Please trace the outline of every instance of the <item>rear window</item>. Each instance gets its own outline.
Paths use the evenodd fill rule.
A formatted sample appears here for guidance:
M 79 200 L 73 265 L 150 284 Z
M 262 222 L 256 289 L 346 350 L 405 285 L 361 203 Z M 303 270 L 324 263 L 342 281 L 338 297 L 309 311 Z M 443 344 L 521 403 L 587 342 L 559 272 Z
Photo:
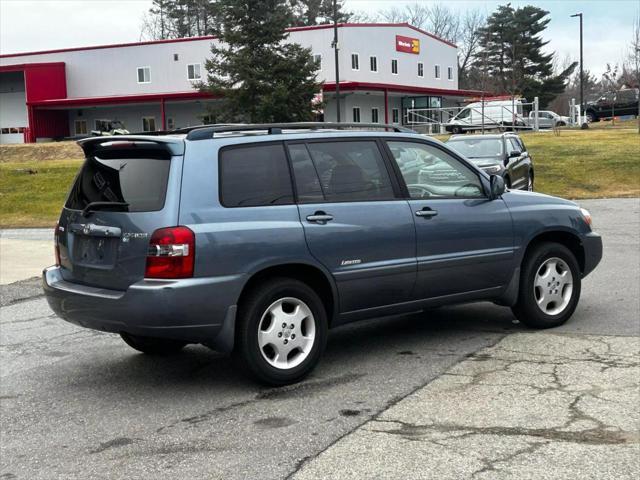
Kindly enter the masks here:
M 487 158 L 500 157 L 503 153 L 503 143 L 501 138 L 456 138 L 447 142 L 448 145 L 459 153 L 469 158 Z
M 299 199 L 300 203 L 312 203 L 323 200 L 328 202 L 365 201 L 387 200 L 395 198 L 389 174 L 385 166 L 383 158 L 375 141 L 340 141 L 338 142 L 314 142 L 304 145 L 293 145 L 290 150 Z
M 66 208 L 77 210 L 83 210 L 90 202 L 125 202 L 129 204 L 127 211 L 131 212 L 152 211 L 160 210 L 164 207 L 170 164 L 170 158 L 168 154 L 158 156 L 163 158 L 141 158 L 133 157 L 126 152 L 110 151 L 106 150 L 86 159 L 66 202 Z
M 220 173 L 220 197 L 222 205 L 228 207 L 240 207 L 293 204 L 293 192 L 290 173 L 283 145 L 279 144 L 267 144 L 227 148 L 222 150 L 219 157 Z

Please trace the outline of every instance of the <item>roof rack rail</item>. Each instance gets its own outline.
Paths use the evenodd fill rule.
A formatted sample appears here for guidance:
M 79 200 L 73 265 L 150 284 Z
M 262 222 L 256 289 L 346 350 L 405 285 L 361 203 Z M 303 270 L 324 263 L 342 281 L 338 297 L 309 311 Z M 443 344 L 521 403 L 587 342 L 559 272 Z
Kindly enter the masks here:
M 225 124 L 205 125 L 176 130 L 170 133 L 187 133 L 187 140 L 201 140 L 213 138 L 215 133 L 234 132 L 255 132 L 264 131 L 268 134 L 281 134 L 285 130 L 390 130 L 395 132 L 414 133 L 416 132 L 403 126 L 377 123 L 346 123 L 324 122 L 295 122 L 291 123 L 275 123 L 253 124 Z

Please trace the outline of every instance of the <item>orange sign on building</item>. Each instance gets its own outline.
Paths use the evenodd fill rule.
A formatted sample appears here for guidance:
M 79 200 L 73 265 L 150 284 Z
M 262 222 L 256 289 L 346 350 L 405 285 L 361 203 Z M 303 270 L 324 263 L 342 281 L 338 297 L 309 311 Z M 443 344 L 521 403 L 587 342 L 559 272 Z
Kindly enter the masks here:
M 420 54 L 420 40 L 418 39 L 397 35 L 396 36 L 396 51 L 407 53 L 416 54 Z

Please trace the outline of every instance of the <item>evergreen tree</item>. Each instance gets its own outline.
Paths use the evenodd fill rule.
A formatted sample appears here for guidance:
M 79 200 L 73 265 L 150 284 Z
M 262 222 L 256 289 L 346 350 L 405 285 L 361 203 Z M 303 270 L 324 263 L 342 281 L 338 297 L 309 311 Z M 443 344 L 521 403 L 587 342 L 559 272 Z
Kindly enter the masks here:
M 311 55 L 311 51 L 296 44 L 285 43 L 287 36 L 285 29 L 291 24 L 292 14 L 289 4 L 284 0 L 220 0 L 218 4 L 220 27 L 217 33 L 220 41 L 212 47 L 212 58 L 205 63 L 208 72 L 206 84 L 201 85 L 201 89 L 223 97 L 212 112 L 218 122 L 249 121 L 254 123 L 268 122 L 304 121 L 313 119 L 312 99 L 321 90 L 316 78 L 316 67 Z
M 484 74 L 494 79 L 499 90 L 515 95 L 519 94 L 531 101 L 535 96 L 539 97 L 541 107 L 545 106 L 565 89 L 568 80 L 578 62 L 572 63 L 569 67 L 557 74 L 553 72 L 553 53 L 545 54 L 542 49 L 548 42 L 543 40 L 541 35 L 549 23 L 548 12 L 537 7 L 527 6 L 515 9 L 508 4 L 499 7 L 487 20 L 486 26 L 481 30 L 481 51 L 477 58 L 482 58 L 482 64 L 478 66 Z

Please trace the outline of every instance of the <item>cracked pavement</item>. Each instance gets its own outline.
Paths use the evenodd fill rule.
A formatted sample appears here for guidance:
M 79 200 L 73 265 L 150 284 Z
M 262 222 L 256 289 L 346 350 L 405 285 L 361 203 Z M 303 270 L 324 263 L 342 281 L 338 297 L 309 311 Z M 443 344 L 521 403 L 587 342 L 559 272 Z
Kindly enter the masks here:
M 581 201 L 593 213 L 596 229 L 604 236 L 604 261 L 583 283 L 583 296 L 573 317 L 565 326 L 545 332 L 531 332 L 515 321 L 509 309 L 485 303 L 460 306 L 354 324 L 331 331 L 325 357 L 310 377 L 300 384 L 276 389 L 265 388 L 243 378 L 231 360 L 200 346 L 189 346 L 179 355 L 156 359 L 136 353 L 114 335 L 87 330 L 64 322 L 51 313 L 34 279 L 0 287 L 0 479 L 150 479 L 170 477 L 214 479 L 353 478 L 580 478 L 617 479 L 638 475 L 638 340 L 640 336 L 640 199 Z
M 425 387 L 412 394 L 340 440 L 300 470 L 294 479 L 339 478 L 427 478 L 450 479 L 554 478 L 635 479 L 640 477 L 640 337 L 578 336 L 568 334 L 518 333 L 506 337 L 495 346 L 484 349 L 453 367 Z

